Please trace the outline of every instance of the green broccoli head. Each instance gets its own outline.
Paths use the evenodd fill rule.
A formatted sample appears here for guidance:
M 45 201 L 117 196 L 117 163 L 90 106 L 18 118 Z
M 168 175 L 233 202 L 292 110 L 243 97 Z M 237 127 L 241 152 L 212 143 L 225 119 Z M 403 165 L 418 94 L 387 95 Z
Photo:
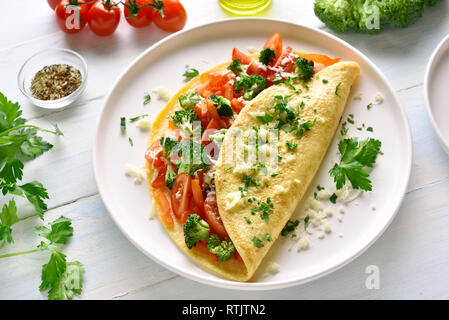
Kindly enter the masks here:
M 246 100 L 250 100 L 254 98 L 257 94 L 268 86 L 268 84 L 265 78 L 259 75 L 243 75 L 235 81 L 234 86 L 234 91 L 243 91 L 243 98 Z
M 190 214 L 184 224 L 183 228 L 184 232 L 185 242 L 188 248 L 191 249 L 201 240 L 206 240 L 209 236 L 210 228 L 207 222 L 202 219 L 199 215 L 195 214 Z
M 423 14 L 425 6 L 432 6 L 437 4 L 441 0 L 342 0 L 316 0 L 314 10 L 317 17 L 322 21 L 331 29 L 339 33 L 350 32 L 356 32 L 374 34 L 379 33 L 385 27 L 407 27 L 415 23 Z
M 314 67 L 313 69 L 314 64 L 313 61 L 308 61 L 308 60 L 301 57 L 297 57 L 295 64 L 295 72 L 301 79 L 305 81 L 310 79 L 313 76 L 314 72 Z
M 379 8 L 380 20 L 381 24 L 385 26 L 396 27 L 407 27 L 413 24 L 422 17 L 424 11 L 425 5 L 425 0 L 397 0 L 391 1 L 373 0 L 366 3 L 371 3 Z
M 428 6 L 434 6 L 440 2 L 442 1 L 440 0 L 425 0 L 425 4 Z
M 314 5 L 314 9 L 315 15 L 331 29 L 337 32 L 344 33 L 354 31 L 358 29 L 357 23 L 353 16 L 353 6 L 351 1 L 343 0 L 316 0 Z
M 244 72 L 244 69 L 242 65 L 240 60 L 236 59 L 235 58 L 227 68 L 233 72 L 238 75 Z
M 215 235 L 210 236 L 207 241 L 207 245 L 209 252 L 215 254 L 220 261 L 225 261 L 229 259 L 235 251 L 235 247 L 231 241 L 227 240 L 220 241 L 220 239 L 218 235 L 214 234 Z
M 259 58 L 259 62 L 260 62 L 265 65 L 267 65 L 272 62 L 273 62 L 276 56 L 275 52 L 273 49 L 269 48 L 264 48 L 260 53 Z
M 202 99 L 202 97 L 196 92 L 194 93 L 188 93 L 185 95 L 183 95 L 179 96 L 178 100 L 182 108 L 187 110 L 189 109 L 193 109 L 195 105 L 199 103 Z
M 171 189 L 172 189 L 174 183 L 177 177 L 177 175 L 172 166 L 170 165 L 168 165 L 165 177 L 165 182 L 167 187 Z
M 179 128 L 180 127 L 186 124 L 191 124 L 195 121 L 198 120 L 198 117 L 194 110 L 180 110 L 174 112 L 176 113 L 172 116 L 173 124 Z

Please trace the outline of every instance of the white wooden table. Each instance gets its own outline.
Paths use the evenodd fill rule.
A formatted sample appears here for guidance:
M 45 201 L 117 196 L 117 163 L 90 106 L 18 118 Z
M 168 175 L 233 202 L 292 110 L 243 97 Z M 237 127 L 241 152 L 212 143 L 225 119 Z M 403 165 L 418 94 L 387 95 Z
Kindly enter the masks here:
M 46 218 L 49 222 L 62 214 L 73 219 L 75 235 L 64 251 L 70 260 L 79 260 L 84 264 L 86 271 L 82 298 L 87 299 L 355 299 L 363 298 L 449 299 L 449 158 L 439 145 L 428 120 L 424 107 L 423 81 L 426 64 L 434 48 L 449 31 L 449 3 L 445 2 L 434 8 L 427 9 L 423 18 L 409 29 L 389 30 L 377 36 L 361 35 L 344 35 L 340 37 L 359 49 L 375 62 L 386 75 L 397 92 L 411 124 L 414 150 L 412 174 L 405 200 L 395 220 L 382 237 L 361 256 L 347 266 L 321 279 L 302 285 L 281 290 L 254 292 L 225 290 L 200 284 L 181 277 L 160 266 L 142 254 L 122 235 L 109 216 L 99 196 L 91 164 L 93 135 L 104 98 L 114 80 L 131 61 L 145 49 L 166 35 L 154 27 L 137 31 L 130 28 L 123 20 L 113 37 L 97 38 L 90 31 L 68 36 L 60 31 L 45 0 L 1 1 L 2 21 L 0 31 L 0 89 L 10 100 L 21 102 L 25 117 L 45 126 L 56 121 L 64 132 L 64 138 L 48 137 L 56 146 L 49 152 L 25 166 L 25 181 L 37 180 L 42 182 L 50 194 Z M 89 63 L 88 88 L 82 99 L 70 108 L 60 111 L 43 110 L 30 105 L 19 92 L 16 80 L 19 67 L 31 54 L 47 47 L 67 47 L 79 52 Z M 40 299 L 47 297 L 39 291 L 41 266 L 48 260 L 48 255 L 39 253 L 0 260 L 0 299 Z M 273 6 L 261 16 L 280 18 L 327 30 L 323 24 L 313 15 L 313 0 L 273 0 Z M 21 221 L 14 226 L 15 245 L 5 246 L 0 253 L 6 253 L 32 249 L 39 241 L 32 229 L 41 223 L 31 210 L 23 210 L 25 202 L 19 202 Z M 183 0 L 189 18 L 187 27 L 230 17 L 219 6 L 217 0 Z M 380 267 L 380 289 L 368 290 L 364 284 L 368 275 L 364 272 L 369 264 Z

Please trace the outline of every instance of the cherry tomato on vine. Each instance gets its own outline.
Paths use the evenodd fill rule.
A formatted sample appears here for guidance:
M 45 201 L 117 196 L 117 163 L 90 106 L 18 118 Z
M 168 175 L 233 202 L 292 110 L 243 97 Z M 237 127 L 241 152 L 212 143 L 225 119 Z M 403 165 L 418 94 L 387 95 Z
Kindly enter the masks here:
M 48 3 L 50 7 L 54 10 L 59 2 L 61 0 L 47 0 Z
M 177 0 L 153 0 L 153 7 L 155 10 L 153 13 L 153 19 L 155 24 L 161 29 L 168 32 L 175 32 L 181 30 L 185 25 L 187 20 L 187 16 L 186 11 L 183 5 Z M 161 7 L 161 3 L 163 3 L 162 9 L 158 9 Z M 163 13 L 162 15 L 161 10 Z
M 88 1 L 84 0 L 60 0 L 55 9 L 56 20 L 61 30 L 67 33 L 77 33 L 82 30 L 87 22 L 88 18 L 88 14 L 89 8 L 87 4 L 84 4 Z
M 153 17 L 152 9 L 147 5 L 151 3 L 151 0 L 127 0 L 124 4 L 124 15 L 128 23 L 132 26 L 136 28 L 142 28 L 148 26 L 153 20 L 152 15 Z
M 107 36 L 112 34 L 117 28 L 119 24 L 120 20 L 120 9 L 116 3 L 111 0 L 102 0 L 94 3 L 90 9 L 88 13 L 88 23 L 89 27 L 96 35 L 103 36 Z

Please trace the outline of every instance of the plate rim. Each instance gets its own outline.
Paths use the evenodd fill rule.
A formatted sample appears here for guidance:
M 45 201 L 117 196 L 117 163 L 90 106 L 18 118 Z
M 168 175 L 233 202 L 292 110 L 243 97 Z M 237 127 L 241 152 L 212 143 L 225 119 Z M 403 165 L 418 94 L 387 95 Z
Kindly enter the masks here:
M 125 237 L 140 251 L 155 262 L 161 265 L 171 271 L 188 279 L 205 284 L 227 289 L 252 291 L 280 289 L 295 286 L 309 282 L 334 272 L 353 261 L 366 251 L 370 247 L 382 236 L 396 216 L 403 202 L 409 182 L 411 173 L 413 148 L 411 131 L 408 119 L 395 91 L 383 73 L 367 56 L 347 42 L 325 31 L 298 23 L 276 18 L 250 17 L 244 17 L 242 18 L 232 18 L 213 21 L 205 23 L 177 32 L 158 41 L 146 49 L 134 59 L 131 62 L 117 78 L 114 82 L 105 98 L 100 114 L 97 120 L 92 153 L 94 175 L 100 197 L 105 207 L 115 224 Z M 235 282 L 217 277 L 213 280 L 178 269 L 166 263 L 148 252 L 128 234 L 124 227 L 119 223 L 105 199 L 103 187 L 99 183 L 99 167 L 96 160 L 98 149 L 97 141 L 100 133 L 100 125 L 105 114 L 106 107 L 118 84 L 134 66 L 137 63 L 149 52 L 164 43 L 191 31 L 210 26 L 220 24 L 232 23 L 245 20 L 249 22 L 254 21 L 265 21 L 285 24 L 302 28 L 329 38 L 348 48 L 354 52 L 366 62 L 380 77 L 386 86 L 391 91 L 394 103 L 398 105 L 398 111 L 404 122 L 404 133 L 406 140 L 404 144 L 407 150 L 406 159 L 405 175 L 402 188 L 400 191 L 400 196 L 388 220 L 372 239 L 364 246 L 358 249 L 355 254 L 330 268 L 311 276 L 305 278 L 279 281 L 272 283 Z
M 437 123 L 433 114 L 430 101 L 430 94 L 429 89 L 431 77 L 430 73 L 434 68 L 438 55 L 440 54 L 442 49 L 449 41 L 449 34 L 447 34 L 438 44 L 432 53 L 427 65 L 425 72 L 424 82 L 425 104 L 426 111 L 432 127 L 438 139 L 441 146 L 449 156 L 449 139 L 445 138 L 440 129 L 440 127 Z M 449 47 L 446 49 L 449 50 Z

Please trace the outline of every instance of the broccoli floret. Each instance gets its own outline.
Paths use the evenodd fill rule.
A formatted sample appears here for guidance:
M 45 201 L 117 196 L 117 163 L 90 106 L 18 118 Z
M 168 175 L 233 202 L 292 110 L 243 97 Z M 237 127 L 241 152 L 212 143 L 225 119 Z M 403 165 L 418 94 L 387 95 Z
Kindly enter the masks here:
M 440 0 L 425 0 L 425 4 L 428 6 L 434 6 L 440 2 L 442 1 Z
M 217 112 L 220 116 L 229 117 L 233 116 L 234 112 L 230 104 L 230 101 L 224 97 L 214 94 L 210 96 L 209 97 L 209 98 L 214 104 L 217 109 Z
M 275 60 L 276 55 L 273 49 L 269 48 L 264 48 L 260 53 L 259 58 L 259 62 L 260 62 L 265 65 L 267 65 L 273 61 Z
M 183 110 L 175 111 L 175 114 L 172 116 L 173 124 L 180 129 L 181 136 L 186 139 L 188 139 L 192 137 L 194 128 L 193 123 L 193 122 L 198 120 L 199 119 L 197 115 L 194 110 L 190 109 L 191 110 Z M 201 130 L 201 125 L 199 127 Z
M 305 81 L 310 79 L 313 76 L 314 72 L 314 67 L 313 69 L 314 64 L 313 61 L 309 61 L 301 57 L 297 57 L 295 64 L 295 72 L 301 79 Z
M 165 155 L 167 159 L 172 150 L 179 142 L 171 138 L 167 137 L 164 137 L 160 138 L 160 144 L 163 149 L 164 153 L 164 155 Z
M 351 1 L 343 0 L 316 0 L 314 5 L 314 9 L 315 15 L 331 29 L 337 32 L 344 33 L 353 31 L 357 30 L 357 23 L 354 19 L 353 14 L 353 10 Z
M 316 16 L 322 21 L 331 29 L 337 32 L 357 32 L 374 34 L 379 32 L 385 27 L 406 27 L 411 25 L 417 21 L 423 14 L 425 5 L 431 6 L 437 4 L 441 0 L 339 0 L 315 0 L 314 9 Z
M 189 109 L 193 109 L 194 106 L 199 103 L 202 99 L 202 97 L 196 92 L 194 93 L 188 93 L 185 95 L 183 95 L 179 96 L 178 100 L 182 108 L 187 110 Z
M 241 61 L 237 59 L 234 59 L 231 63 L 227 68 L 233 72 L 238 75 L 244 72 L 243 66 L 241 65 Z
M 193 213 L 188 216 L 185 222 L 183 227 L 185 242 L 188 248 L 191 249 L 201 240 L 205 240 L 209 237 L 210 228 L 207 222 L 202 219 L 199 215 Z
M 172 189 L 174 183 L 177 177 L 177 175 L 175 171 L 174 170 L 171 165 L 168 165 L 165 177 L 165 181 L 166 185 L 169 189 Z
M 236 80 L 234 84 L 234 91 L 238 91 L 243 90 L 243 98 L 246 100 L 250 100 L 254 98 L 257 94 L 268 86 L 266 79 L 259 75 L 253 75 L 247 76 L 241 76 L 240 79 Z
M 210 236 L 207 241 L 207 245 L 209 252 L 215 254 L 220 261 L 224 261 L 228 260 L 235 251 L 235 247 L 231 241 L 226 240 L 220 241 L 219 236 L 215 234 L 211 236 Z
M 387 1 L 375 0 L 371 3 L 379 8 L 380 19 L 381 25 L 385 26 L 396 27 L 407 27 L 413 24 L 422 17 L 424 10 L 424 0 L 401 0 Z

